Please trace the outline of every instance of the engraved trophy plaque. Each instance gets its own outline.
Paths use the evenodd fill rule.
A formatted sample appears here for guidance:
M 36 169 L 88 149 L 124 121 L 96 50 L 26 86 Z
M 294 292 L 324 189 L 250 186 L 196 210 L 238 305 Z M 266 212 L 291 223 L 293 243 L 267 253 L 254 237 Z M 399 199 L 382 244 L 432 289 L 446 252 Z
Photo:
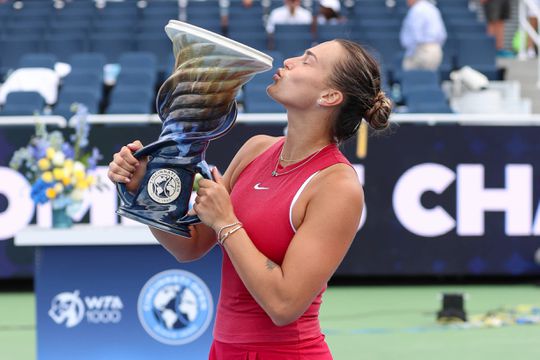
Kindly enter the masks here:
M 188 226 L 200 222 L 197 216 L 187 215 L 194 180 L 197 173 L 208 179 L 212 178 L 210 170 L 205 160 L 205 153 L 210 141 L 226 134 L 234 124 L 237 114 L 237 107 L 235 99 L 240 88 L 256 74 L 272 68 L 272 58 L 265 54 L 242 44 L 206 30 L 179 21 L 171 20 L 164 29 L 172 42 L 175 61 L 173 73 L 162 85 L 157 94 L 156 103 L 157 112 L 163 123 L 159 139 L 134 153 L 135 158 L 149 156 L 148 168 L 136 193 L 131 193 L 126 190 L 125 184 L 117 183 L 117 187 L 120 203 L 117 214 L 156 228 L 186 237 L 190 236 Z

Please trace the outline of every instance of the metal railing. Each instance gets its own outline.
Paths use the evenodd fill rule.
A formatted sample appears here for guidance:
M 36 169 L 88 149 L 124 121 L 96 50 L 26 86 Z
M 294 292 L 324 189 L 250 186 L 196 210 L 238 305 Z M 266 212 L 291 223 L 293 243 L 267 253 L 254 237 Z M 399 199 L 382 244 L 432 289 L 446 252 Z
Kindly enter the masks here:
M 537 20 L 537 26 L 535 30 L 528 21 L 528 14 L 532 14 L 538 19 L 540 19 L 540 9 L 535 1 L 531 0 L 520 0 L 519 5 L 519 26 L 522 31 L 531 38 L 536 45 L 539 50 L 540 48 L 540 25 Z M 520 41 L 520 47 L 518 57 L 520 60 L 524 60 L 526 57 L 526 52 L 527 40 L 523 38 L 523 41 Z M 537 54 L 537 63 L 538 61 L 537 74 L 538 79 L 537 82 L 537 86 L 540 90 L 540 54 Z
M 393 123 L 400 124 L 405 124 L 409 123 L 429 125 L 458 124 L 462 126 L 540 126 L 540 114 L 514 114 L 510 113 L 490 114 L 469 114 L 465 113 L 461 114 L 425 114 L 411 113 L 409 114 L 392 114 L 389 120 Z M 91 124 L 109 124 L 113 125 L 124 124 L 162 124 L 157 114 L 106 114 L 104 115 L 88 115 L 88 122 Z M 39 121 L 48 125 L 56 125 L 60 127 L 64 127 L 68 126 L 69 120 L 59 116 L 44 116 L 0 116 L 0 127 L 17 125 L 28 126 L 33 126 Z M 237 122 L 247 124 L 274 123 L 278 123 L 286 125 L 287 117 L 286 113 L 238 113 Z

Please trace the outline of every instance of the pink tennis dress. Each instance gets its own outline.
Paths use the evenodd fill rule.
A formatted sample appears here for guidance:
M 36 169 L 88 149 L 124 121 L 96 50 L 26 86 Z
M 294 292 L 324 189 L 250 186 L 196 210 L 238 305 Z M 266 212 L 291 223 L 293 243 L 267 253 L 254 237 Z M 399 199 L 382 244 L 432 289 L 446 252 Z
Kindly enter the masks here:
M 298 359 L 325 360 L 333 359 L 321 331 L 318 317 L 322 294 L 326 290 L 326 286 L 301 317 L 292 323 L 281 327 L 275 325 L 250 294 L 237 274 L 226 252 L 223 251 L 221 290 L 214 330 L 214 341 L 210 353 L 210 360 L 254 359 L 261 360 L 289 360 Z M 304 188 L 319 171 L 338 163 L 350 164 L 334 144 L 329 145 L 313 156 L 286 167 L 276 166 L 285 139 L 281 139 L 250 163 L 239 176 L 231 193 L 231 198 L 236 215 L 243 224 L 245 230 L 256 247 L 271 260 L 277 264 L 281 264 L 295 232 L 292 222 L 292 207 Z M 271 176 L 276 169 L 279 176 Z

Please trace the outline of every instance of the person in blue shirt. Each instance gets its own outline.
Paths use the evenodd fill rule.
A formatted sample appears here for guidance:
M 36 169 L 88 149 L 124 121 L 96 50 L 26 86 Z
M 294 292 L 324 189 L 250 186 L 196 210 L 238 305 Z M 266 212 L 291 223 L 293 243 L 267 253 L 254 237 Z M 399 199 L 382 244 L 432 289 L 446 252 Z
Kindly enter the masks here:
M 407 0 L 407 4 L 409 9 L 405 18 L 403 21 L 400 33 L 400 41 L 405 50 L 402 66 L 404 70 L 411 70 L 415 69 L 428 70 L 437 70 L 442 61 L 443 55 L 442 48 L 447 37 L 446 29 L 439 10 L 430 2 L 426 0 Z

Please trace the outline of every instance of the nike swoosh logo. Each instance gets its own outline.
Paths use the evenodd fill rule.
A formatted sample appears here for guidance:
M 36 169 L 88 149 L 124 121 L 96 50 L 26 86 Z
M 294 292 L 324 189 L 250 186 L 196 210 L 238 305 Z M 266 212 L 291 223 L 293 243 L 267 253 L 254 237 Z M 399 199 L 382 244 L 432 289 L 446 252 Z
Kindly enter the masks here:
M 264 187 L 259 184 L 261 183 L 256 183 L 258 184 L 255 184 L 253 188 L 257 190 L 266 190 L 270 189 L 268 187 Z

